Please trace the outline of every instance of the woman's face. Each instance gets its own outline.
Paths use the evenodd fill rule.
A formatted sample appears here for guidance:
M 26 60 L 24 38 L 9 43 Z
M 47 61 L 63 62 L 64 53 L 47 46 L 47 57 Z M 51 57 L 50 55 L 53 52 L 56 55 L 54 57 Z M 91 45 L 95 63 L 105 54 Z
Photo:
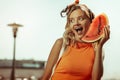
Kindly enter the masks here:
M 73 11 L 70 15 L 68 20 L 69 22 L 69 27 L 72 28 L 74 33 L 75 33 L 75 38 L 76 36 L 78 40 L 79 39 L 82 38 L 84 34 L 85 34 L 88 29 L 90 24 L 90 20 L 86 14 L 85 13 L 85 12 L 79 9 L 77 9 Z

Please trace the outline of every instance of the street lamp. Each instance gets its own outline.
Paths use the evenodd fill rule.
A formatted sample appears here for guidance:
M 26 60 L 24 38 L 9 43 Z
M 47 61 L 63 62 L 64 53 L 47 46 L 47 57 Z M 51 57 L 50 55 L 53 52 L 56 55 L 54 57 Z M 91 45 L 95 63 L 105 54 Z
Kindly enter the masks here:
M 9 80 L 15 80 L 15 61 L 16 61 L 15 57 L 15 53 L 16 43 L 16 39 L 17 35 L 18 27 L 22 27 L 24 25 L 13 23 L 7 25 L 11 27 L 12 27 L 13 31 L 14 43 L 13 47 L 14 45 L 13 51 L 13 55 L 12 66 L 11 75 L 11 79 Z

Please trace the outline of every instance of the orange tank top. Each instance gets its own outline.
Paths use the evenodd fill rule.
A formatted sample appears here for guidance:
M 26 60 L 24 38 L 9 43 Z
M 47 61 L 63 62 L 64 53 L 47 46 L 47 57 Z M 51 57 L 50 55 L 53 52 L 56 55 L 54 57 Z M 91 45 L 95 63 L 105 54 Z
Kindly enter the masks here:
M 94 58 L 94 49 L 92 45 L 93 44 L 84 43 L 80 43 L 78 44 L 79 48 L 80 49 L 73 47 L 75 46 L 68 46 L 68 47 L 60 59 L 57 64 L 54 72 L 51 79 L 54 80 L 91 80 L 92 66 L 93 68 Z

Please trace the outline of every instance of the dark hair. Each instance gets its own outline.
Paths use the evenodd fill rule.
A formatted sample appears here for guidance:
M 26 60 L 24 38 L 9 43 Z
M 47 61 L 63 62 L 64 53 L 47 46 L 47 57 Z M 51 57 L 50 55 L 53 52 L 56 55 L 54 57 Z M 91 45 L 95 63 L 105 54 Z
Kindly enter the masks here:
M 85 12 L 88 17 L 92 23 L 92 19 L 94 18 L 94 14 L 93 13 L 86 5 L 82 4 L 73 4 L 66 7 L 66 8 L 62 10 L 60 14 L 62 18 L 63 17 L 66 17 L 67 16 L 68 18 L 71 13 L 72 12 L 77 9 L 80 9 Z

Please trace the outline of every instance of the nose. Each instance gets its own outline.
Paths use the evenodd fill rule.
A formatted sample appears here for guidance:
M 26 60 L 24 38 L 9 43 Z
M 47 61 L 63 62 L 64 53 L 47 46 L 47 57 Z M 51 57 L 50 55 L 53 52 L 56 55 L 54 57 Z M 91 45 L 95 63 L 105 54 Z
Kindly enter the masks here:
M 75 24 L 78 24 L 79 23 L 78 19 L 75 19 Z

